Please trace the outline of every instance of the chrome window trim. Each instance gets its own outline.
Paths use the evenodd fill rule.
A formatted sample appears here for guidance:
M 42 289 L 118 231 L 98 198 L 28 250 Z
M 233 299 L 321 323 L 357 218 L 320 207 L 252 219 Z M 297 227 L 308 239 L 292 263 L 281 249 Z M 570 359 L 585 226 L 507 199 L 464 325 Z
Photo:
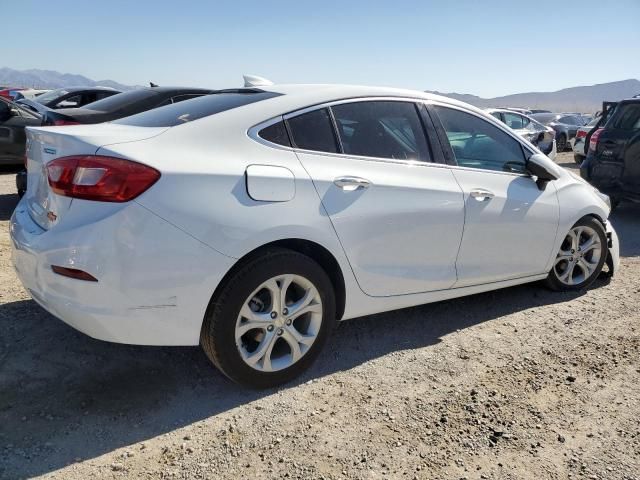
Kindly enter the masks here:
M 306 107 L 273 117 L 257 124 L 247 130 L 247 134 L 250 138 L 258 143 L 268 147 L 293 152 L 298 152 L 306 154 L 337 157 L 358 160 L 379 162 L 411 166 L 429 166 L 462 170 L 466 170 L 518 177 L 531 177 L 525 173 L 507 172 L 455 165 L 442 164 L 431 161 L 427 162 L 420 160 L 405 160 L 363 156 L 332 152 L 324 152 L 280 145 L 266 140 L 259 136 L 259 131 L 280 121 L 285 121 L 291 118 L 316 110 L 347 103 L 355 103 L 365 101 L 395 101 L 409 103 L 441 106 L 455 109 L 474 116 L 482 120 L 487 121 L 497 127 L 519 143 L 525 151 L 531 154 L 536 153 L 514 132 L 509 131 L 508 127 L 488 113 L 486 117 L 462 106 L 449 103 L 443 101 L 414 97 L 386 96 L 365 96 L 361 97 L 353 97 L 335 100 Z

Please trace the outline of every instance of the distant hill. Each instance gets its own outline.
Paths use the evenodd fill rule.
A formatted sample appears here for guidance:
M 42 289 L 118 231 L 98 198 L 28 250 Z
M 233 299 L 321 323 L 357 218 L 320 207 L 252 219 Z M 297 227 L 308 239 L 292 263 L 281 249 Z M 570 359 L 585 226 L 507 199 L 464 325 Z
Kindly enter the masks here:
M 621 81 L 585 86 L 572 87 L 552 92 L 533 92 L 516 94 L 492 98 L 483 98 L 470 94 L 444 93 L 433 91 L 428 92 L 445 96 L 469 103 L 481 108 L 494 107 L 516 107 L 545 109 L 557 112 L 570 112 L 574 111 L 588 113 L 600 110 L 603 101 L 614 101 L 629 98 L 640 93 L 640 81 L 636 79 L 630 79 Z
M 115 88 L 121 90 L 129 90 L 135 87 L 121 84 L 111 80 L 102 80 L 96 81 L 81 75 L 73 74 L 64 74 L 56 71 L 35 69 L 23 70 L 16 70 L 6 67 L 0 67 L 0 86 L 43 88 L 58 88 L 74 86 L 103 86 Z

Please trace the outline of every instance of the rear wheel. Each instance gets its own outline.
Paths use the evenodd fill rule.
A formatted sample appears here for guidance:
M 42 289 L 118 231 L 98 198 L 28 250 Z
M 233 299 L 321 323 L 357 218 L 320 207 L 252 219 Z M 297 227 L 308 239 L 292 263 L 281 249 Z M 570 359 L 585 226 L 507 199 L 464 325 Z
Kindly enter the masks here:
M 565 134 L 561 134 L 557 139 L 556 144 L 557 142 L 557 150 L 558 152 L 562 152 L 566 149 L 567 141 Z
M 602 269 L 608 253 L 606 235 L 603 225 L 594 218 L 586 217 L 575 224 L 566 235 L 554 261 L 554 265 L 546 280 L 547 285 L 554 290 L 562 291 L 579 290 L 587 287 L 595 280 Z
M 332 284 L 324 270 L 313 260 L 299 253 L 284 249 L 272 249 L 247 263 L 235 272 L 212 301 L 207 312 L 201 334 L 201 344 L 208 357 L 222 372 L 234 381 L 253 387 L 262 388 L 272 387 L 289 381 L 307 369 L 318 355 L 335 324 L 335 298 Z

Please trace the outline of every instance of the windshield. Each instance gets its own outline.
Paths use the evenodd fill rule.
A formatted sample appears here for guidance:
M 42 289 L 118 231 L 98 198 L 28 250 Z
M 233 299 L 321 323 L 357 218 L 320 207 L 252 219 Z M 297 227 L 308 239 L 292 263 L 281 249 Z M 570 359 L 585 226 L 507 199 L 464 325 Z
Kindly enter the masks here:
M 120 93 L 85 105 L 82 107 L 84 108 L 92 110 L 108 112 L 115 111 L 125 106 L 128 106 L 135 102 L 149 98 L 158 93 L 146 88 Z
M 277 92 L 255 91 L 247 91 L 223 92 L 204 96 L 151 110 L 115 121 L 112 123 L 135 126 L 152 127 L 171 127 L 246 105 L 282 95 Z
M 69 93 L 69 91 L 61 88 L 60 89 L 56 89 L 38 96 L 37 97 L 37 101 L 44 104 L 63 96 Z

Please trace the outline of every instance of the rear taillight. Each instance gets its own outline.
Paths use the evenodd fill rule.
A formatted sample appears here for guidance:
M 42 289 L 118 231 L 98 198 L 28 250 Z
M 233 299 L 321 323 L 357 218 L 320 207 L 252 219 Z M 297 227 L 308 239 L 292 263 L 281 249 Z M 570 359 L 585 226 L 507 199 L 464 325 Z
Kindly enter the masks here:
M 578 130 L 576 136 L 576 138 L 582 138 L 586 137 L 588 132 L 584 130 Z
M 58 126 L 75 125 L 79 125 L 79 123 L 78 122 L 63 120 L 54 120 L 53 122 L 53 126 Z
M 56 194 L 69 197 L 90 200 L 108 202 L 126 202 L 135 198 L 152 186 L 160 177 L 160 172 L 151 167 L 132 161 L 118 158 L 93 155 L 85 156 L 72 156 L 55 159 L 47 164 L 48 181 L 52 189 Z
M 605 129 L 603 128 L 599 128 L 592 134 L 589 145 L 589 150 L 594 151 L 596 151 L 596 149 L 599 137 L 603 131 Z

